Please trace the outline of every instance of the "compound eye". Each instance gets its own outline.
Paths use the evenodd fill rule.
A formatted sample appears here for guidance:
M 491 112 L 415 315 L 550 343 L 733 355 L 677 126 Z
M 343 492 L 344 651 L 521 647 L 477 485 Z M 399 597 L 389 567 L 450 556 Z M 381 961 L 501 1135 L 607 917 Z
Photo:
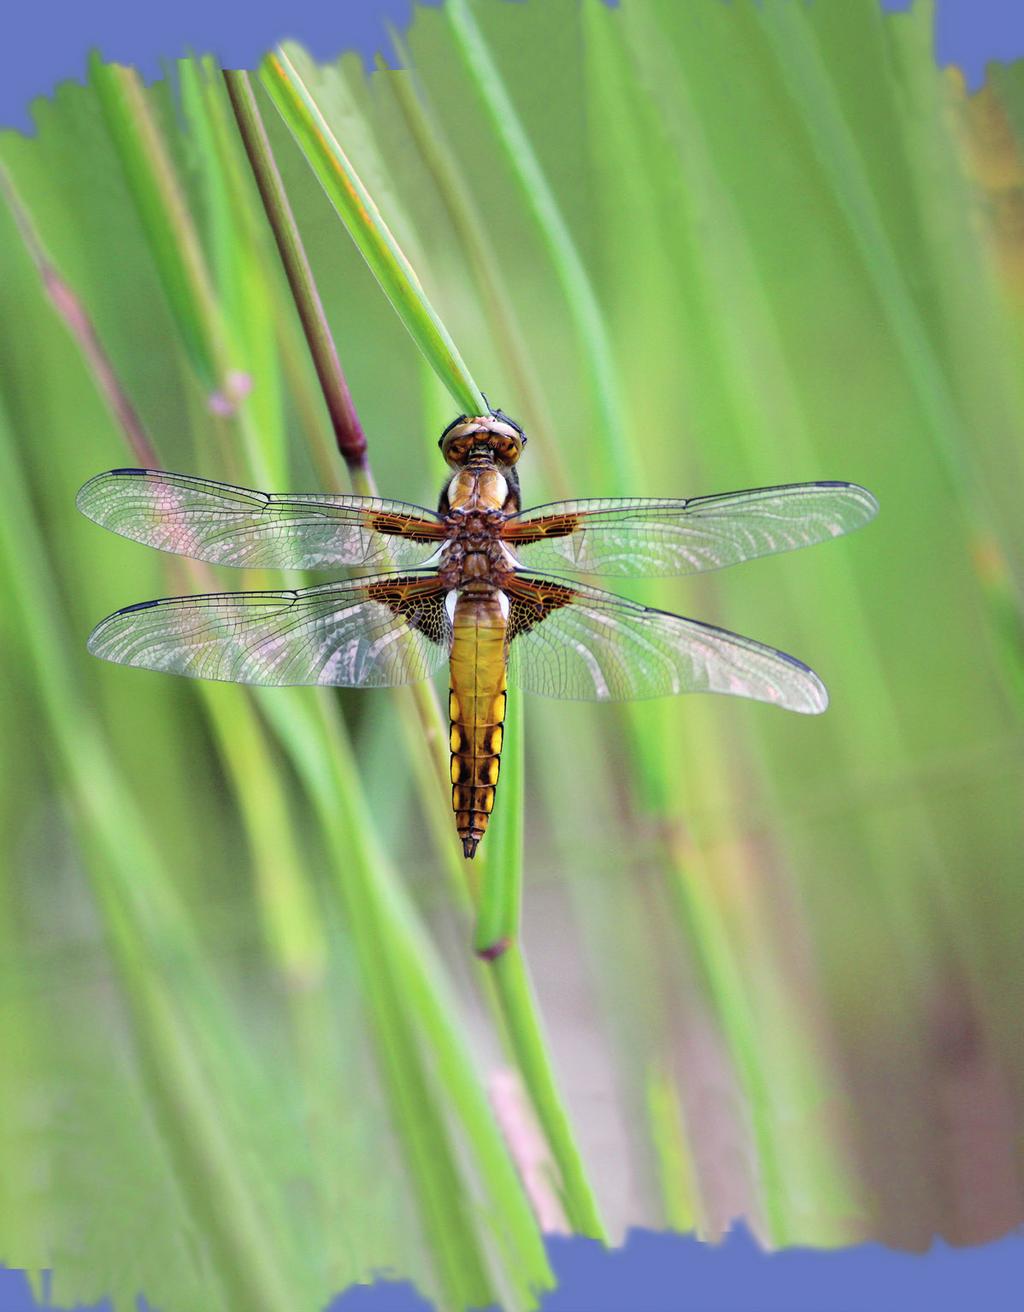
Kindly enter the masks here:
M 444 452 L 448 441 L 453 431 L 466 421 L 467 416 L 464 414 L 459 416 L 448 425 L 443 431 L 438 441 L 439 448 Z
M 521 454 L 524 443 L 511 438 L 504 440 L 500 448 L 500 458 L 503 462 L 511 465 L 517 462 Z
M 459 435 L 447 434 L 441 441 L 441 451 L 446 461 L 461 464 L 466 460 L 470 447 L 470 438 L 465 435 Z

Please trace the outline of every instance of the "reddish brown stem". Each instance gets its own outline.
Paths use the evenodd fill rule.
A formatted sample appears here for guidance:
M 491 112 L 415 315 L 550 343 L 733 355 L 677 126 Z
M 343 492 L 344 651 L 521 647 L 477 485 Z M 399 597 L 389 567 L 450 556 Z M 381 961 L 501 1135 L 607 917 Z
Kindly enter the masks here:
M 248 77 L 245 71 L 224 70 L 225 81 L 238 126 L 291 289 L 329 413 L 339 451 L 354 479 L 368 477 L 367 445 L 337 353 L 315 282 Z

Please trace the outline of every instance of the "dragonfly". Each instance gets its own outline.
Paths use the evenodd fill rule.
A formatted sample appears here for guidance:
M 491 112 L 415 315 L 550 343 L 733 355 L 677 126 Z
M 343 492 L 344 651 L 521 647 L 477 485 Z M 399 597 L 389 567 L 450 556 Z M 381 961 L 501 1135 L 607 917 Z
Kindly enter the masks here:
M 450 470 L 436 513 L 419 505 L 359 495 L 268 493 L 155 469 L 123 468 L 99 474 L 81 487 L 76 504 L 95 523 L 146 545 L 216 565 L 263 569 L 350 570 L 345 579 L 303 588 L 172 597 L 127 605 L 100 622 L 87 641 L 92 654 L 120 664 L 186 676 L 259 685 L 327 685 L 378 689 L 426 680 L 448 665 L 451 806 L 465 857 L 472 859 L 488 826 L 498 782 L 509 688 L 553 698 L 616 701 L 701 691 L 746 697 L 810 715 L 826 710 L 829 695 L 818 676 L 796 657 L 713 625 L 636 603 L 580 581 L 576 576 L 634 577 L 687 575 L 817 543 L 861 527 L 875 516 L 878 502 L 865 488 L 846 482 L 809 482 L 682 499 L 601 498 L 563 501 L 522 509 L 517 465 L 528 440 L 521 426 L 499 409 L 478 416 L 461 415 L 444 430 L 438 443 Z

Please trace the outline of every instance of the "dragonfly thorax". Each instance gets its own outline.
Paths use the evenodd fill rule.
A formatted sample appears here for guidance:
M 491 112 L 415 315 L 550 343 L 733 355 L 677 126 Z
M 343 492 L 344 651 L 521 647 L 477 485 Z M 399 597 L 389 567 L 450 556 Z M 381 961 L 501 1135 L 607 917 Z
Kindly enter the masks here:
M 446 508 L 449 512 L 504 511 L 510 495 L 510 483 L 490 460 L 482 460 L 459 469 L 446 488 Z
M 487 515 L 449 515 L 448 522 L 453 535 L 443 549 L 438 569 L 439 575 L 447 589 L 470 587 L 474 590 L 501 589 L 510 575 L 510 559 L 497 536 L 497 527 L 504 518 L 498 511 Z
M 466 542 L 480 543 L 493 539 L 508 516 L 504 511 L 493 507 L 481 508 L 464 508 L 460 507 L 449 511 L 445 518 L 446 527 L 450 538 Z

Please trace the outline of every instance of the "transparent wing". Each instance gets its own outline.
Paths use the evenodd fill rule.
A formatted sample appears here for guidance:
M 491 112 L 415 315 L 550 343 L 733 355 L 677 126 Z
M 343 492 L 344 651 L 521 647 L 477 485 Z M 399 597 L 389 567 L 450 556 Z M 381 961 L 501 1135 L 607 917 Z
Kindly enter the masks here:
M 77 507 L 93 521 L 124 536 L 167 551 L 216 564 L 241 567 L 318 569 L 340 565 L 372 568 L 412 568 L 427 561 L 445 537 L 440 518 L 427 509 L 400 502 L 354 496 L 306 494 L 271 494 L 184 475 L 144 469 L 120 469 L 97 475 L 83 486 L 77 496 Z
M 569 501 L 533 508 L 507 521 L 502 535 L 525 568 L 559 571 L 570 570 L 604 576 L 669 576 L 716 569 L 757 557 L 810 545 L 861 527 L 872 519 L 878 510 L 876 499 L 862 487 L 849 483 L 820 482 L 728 493 L 684 500 L 629 499 Z
M 411 578 L 383 575 L 346 583 L 334 583 L 295 591 L 262 591 L 171 598 L 129 606 L 104 619 L 91 634 L 87 647 L 93 654 L 121 664 L 194 677 L 261 685 L 309 684 L 380 687 L 411 683 L 432 675 L 448 659 L 452 627 L 444 604 L 445 591 L 434 575 Z
M 578 700 L 630 700 L 697 691 L 729 694 L 769 702 L 800 713 L 821 713 L 828 705 L 827 691 L 814 672 L 801 662 L 780 651 L 716 627 L 643 606 L 595 589 L 519 576 L 507 583 L 509 648 L 508 673 L 510 685 L 545 696 Z

